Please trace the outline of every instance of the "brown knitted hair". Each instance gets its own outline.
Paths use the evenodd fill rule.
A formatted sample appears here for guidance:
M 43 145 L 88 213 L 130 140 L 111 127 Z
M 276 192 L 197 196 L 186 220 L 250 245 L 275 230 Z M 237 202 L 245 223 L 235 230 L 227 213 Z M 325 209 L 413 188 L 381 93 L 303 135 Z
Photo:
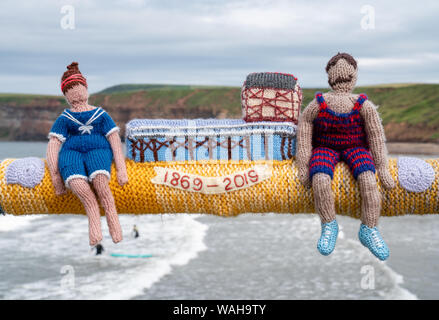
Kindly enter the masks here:
M 87 83 L 85 78 L 80 71 L 78 67 L 78 62 L 72 62 L 71 64 L 67 66 L 67 71 L 65 71 L 61 79 L 61 89 L 64 95 L 69 89 L 70 89 L 79 84 L 84 85 L 87 89 Z M 64 82 L 68 77 L 72 77 L 69 81 Z M 77 77 L 73 77 L 72 76 L 77 75 L 79 75 Z
M 339 51 L 339 53 L 331 58 L 328 63 L 326 67 L 326 72 L 328 72 L 331 67 L 337 64 L 337 63 L 340 59 L 344 59 L 345 60 L 356 69 L 357 69 L 357 62 L 350 54 L 344 53 L 340 53 Z

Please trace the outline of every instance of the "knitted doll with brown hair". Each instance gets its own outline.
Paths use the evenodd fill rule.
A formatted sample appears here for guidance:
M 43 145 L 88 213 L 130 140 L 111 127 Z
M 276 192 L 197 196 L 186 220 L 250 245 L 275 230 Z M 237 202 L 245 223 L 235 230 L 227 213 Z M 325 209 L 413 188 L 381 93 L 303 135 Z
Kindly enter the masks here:
M 122 186 L 128 182 L 125 161 L 121 146 L 121 141 L 118 133 L 119 129 L 111 118 L 102 108 L 88 105 L 88 98 L 87 81 L 78 69 L 78 63 L 74 62 L 68 66 L 61 79 L 61 89 L 67 101 L 71 108 L 64 111 L 55 122 L 49 134 L 49 142 L 47 150 L 47 161 L 56 195 L 63 195 L 66 191 L 65 186 L 71 189 L 82 203 L 87 214 L 89 223 L 89 243 L 93 246 L 99 243 L 102 239 L 102 234 L 100 220 L 100 210 L 97 199 L 98 198 L 105 212 L 111 237 L 115 243 L 122 241 L 122 233 L 113 197 L 109 185 L 112 162 L 114 158 L 118 183 Z
M 328 61 L 326 69 L 328 76 L 328 82 L 333 90 L 324 94 L 318 92 L 315 98 L 305 109 L 300 117 L 298 129 L 296 158 L 299 169 L 299 177 L 302 183 L 307 186 L 312 185 L 316 210 L 321 218 L 322 226 L 322 232 L 317 247 L 321 254 L 328 255 L 334 250 L 338 232 L 335 208 L 331 185 L 335 165 L 340 161 L 346 162 L 358 183 L 361 195 L 361 224 L 359 234 L 359 238 L 362 244 L 381 260 L 385 260 L 389 255 L 389 250 L 377 228 L 381 207 L 381 199 L 376 180 L 376 171 L 383 186 L 388 189 L 394 188 L 395 184 L 390 174 L 388 167 L 384 130 L 375 106 L 362 94 L 358 95 L 352 94 L 357 78 L 357 63 L 351 55 L 344 53 L 339 53 Z

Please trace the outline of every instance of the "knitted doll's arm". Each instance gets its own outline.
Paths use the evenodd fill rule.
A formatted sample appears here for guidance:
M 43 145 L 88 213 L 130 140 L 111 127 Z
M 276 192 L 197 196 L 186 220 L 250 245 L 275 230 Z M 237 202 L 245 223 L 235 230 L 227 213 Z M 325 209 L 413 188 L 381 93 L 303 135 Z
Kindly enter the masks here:
M 373 103 L 367 100 L 363 105 L 361 110 L 361 114 L 364 120 L 366 133 L 367 134 L 369 147 L 380 179 L 384 186 L 388 189 L 392 189 L 395 185 L 394 181 L 390 174 L 388 164 L 386 141 L 384 130 L 381 119 Z
M 361 110 L 361 114 L 363 117 L 365 123 L 366 135 L 367 133 L 369 147 L 375 163 L 378 167 L 387 165 L 387 149 L 385 143 L 385 136 L 384 129 L 382 125 L 381 119 L 373 103 L 367 100 L 365 101 Z
M 305 109 L 300 115 L 299 120 L 297 135 L 297 144 L 296 159 L 298 165 L 308 165 L 311 157 L 312 151 L 312 142 L 313 126 L 313 122 L 317 115 L 319 110 L 319 106 L 315 98 Z
M 299 169 L 299 177 L 301 182 L 305 185 L 309 185 L 309 163 L 312 153 L 312 144 L 313 126 L 313 122 L 317 115 L 319 111 L 319 106 L 315 98 L 305 109 L 300 116 L 299 121 L 297 136 L 296 162 Z
M 125 160 L 124 154 L 122 150 L 122 146 L 120 138 L 118 131 L 114 131 L 107 136 L 107 138 L 111 146 L 115 163 L 117 174 L 118 183 L 122 186 L 128 182 L 128 178 Z
M 61 148 L 62 144 L 61 140 L 53 135 L 49 141 L 47 149 L 46 156 L 47 163 L 53 184 L 55 189 L 55 193 L 58 195 L 64 194 L 66 191 L 59 169 L 58 164 L 59 152 Z

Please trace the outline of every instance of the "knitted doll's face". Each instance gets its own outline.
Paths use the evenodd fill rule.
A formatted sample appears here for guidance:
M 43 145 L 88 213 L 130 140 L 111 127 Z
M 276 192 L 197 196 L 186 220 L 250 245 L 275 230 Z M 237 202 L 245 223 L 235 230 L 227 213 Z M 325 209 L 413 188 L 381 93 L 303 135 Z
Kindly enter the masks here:
M 337 63 L 328 70 L 328 82 L 334 91 L 345 92 L 351 92 L 354 88 L 356 83 L 357 77 L 357 71 L 354 66 L 344 59 L 339 59 Z
M 65 96 L 67 101 L 72 107 L 76 106 L 80 106 L 86 104 L 87 104 L 88 98 L 89 96 L 88 91 L 86 87 L 80 84 L 78 84 L 73 87 L 65 92 Z

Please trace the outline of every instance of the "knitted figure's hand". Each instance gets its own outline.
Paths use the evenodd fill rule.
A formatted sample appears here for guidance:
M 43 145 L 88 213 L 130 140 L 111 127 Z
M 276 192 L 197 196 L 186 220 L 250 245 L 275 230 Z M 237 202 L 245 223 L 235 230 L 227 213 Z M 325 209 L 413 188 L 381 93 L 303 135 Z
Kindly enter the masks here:
M 49 141 L 46 155 L 47 163 L 49 170 L 52 182 L 55 189 L 55 195 L 61 195 L 66 193 L 66 189 L 62 178 L 59 171 L 58 164 L 59 151 L 60 151 L 62 143 L 59 137 L 52 136 Z
M 124 170 L 122 169 L 117 171 L 117 179 L 120 186 L 124 186 L 127 182 L 128 184 L 128 177 L 126 169 Z
M 64 182 L 60 174 L 55 174 L 57 175 L 52 175 L 52 182 L 55 189 L 55 193 L 57 196 L 62 195 L 66 193 L 66 189 L 64 183 Z
M 381 182 L 385 189 L 393 189 L 395 186 L 396 185 L 389 171 L 389 168 L 385 165 L 381 165 L 376 168 L 379 178 Z
M 309 167 L 307 166 L 299 166 L 298 171 L 298 176 L 300 181 L 305 187 L 309 188 L 311 185 L 311 183 L 309 177 Z
M 122 149 L 121 142 L 118 131 L 115 131 L 108 136 L 108 140 L 110 143 L 112 150 L 114 158 L 114 160 L 117 172 L 117 179 L 120 186 L 124 185 L 128 182 L 128 178 L 126 166 L 125 159 Z

